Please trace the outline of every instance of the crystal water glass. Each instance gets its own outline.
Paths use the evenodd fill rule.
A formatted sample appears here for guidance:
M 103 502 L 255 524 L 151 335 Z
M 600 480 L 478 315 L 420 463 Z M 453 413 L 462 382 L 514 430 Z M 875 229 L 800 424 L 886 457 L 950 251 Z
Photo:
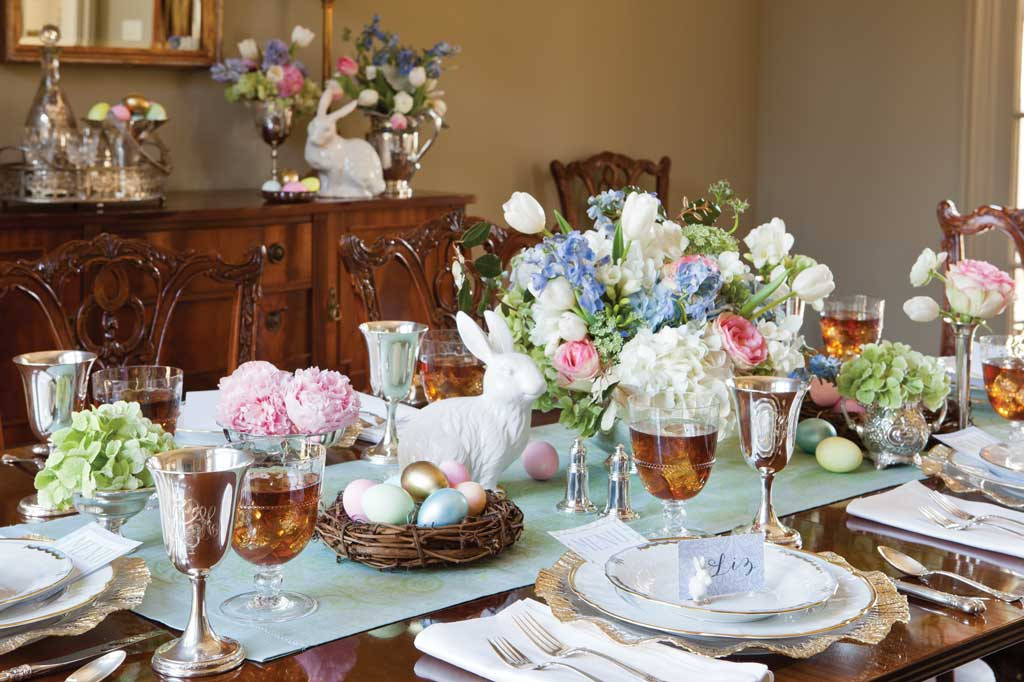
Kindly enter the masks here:
M 863 295 L 831 297 L 825 300 L 821 316 L 821 331 L 827 354 L 845 361 L 858 355 L 862 346 L 869 343 L 876 343 L 881 339 L 884 309 L 884 300 Z
M 637 472 L 647 491 L 663 503 L 664 525 L 655 537 L 681 537 L 707 535 L 685 521 L 684 503 L 699 494 L 707 482 L 714 464 L 720 424 L 721 402 L 715 395 L 687 393 L 678 396 L 674 407 L 663 407 L 648 405 L 646 396 L 631 396 L 628 401 L 630 435 Z
M 975 357 L 981 361 L 984 384 L 990 404 L 998 415 L 1009 422 L 1010 430 L 1007 440 L 986 447 L 998 460 L 1016 464 L 1024 471 L 1024 336 L 986 335 L 976 338 L 974 344 Z
M 481 395 L 483 388 L 484 364 L 469 352 L 456 329 L 439 329 L 426 332 L 420 345 L 419 361 L 420 375 L 427 400 L 431 402 L 453 397 Z
M 69 138 L 65 151 L 69 163 L 74 167 L 76 174 L 77 197 L 81 199 L 87 199 L 89 194 L 88 170 L 95 162 L 97 156 L 100 138 L 100 133 L 90 127 L 86 127 L 78 133 Z
M 100 404 L 122 401 L 139 403 L 143 415 L 173 435 L 179 414 L 183 387 L 183 370 L 173 367 L 149 365 L 129 366 L 104 368 L 93 373 L 92 377 L 93 399 Z

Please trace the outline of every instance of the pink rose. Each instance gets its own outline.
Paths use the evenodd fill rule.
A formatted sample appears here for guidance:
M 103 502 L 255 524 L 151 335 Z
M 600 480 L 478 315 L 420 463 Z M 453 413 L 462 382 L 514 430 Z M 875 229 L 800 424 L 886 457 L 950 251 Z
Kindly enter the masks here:
M 587 381 L 594 378 L 601 371 L 600 357 L 595 347 L 589 339 L 565 342 L 557 348 L 552 359 L 552 364 L 559 373 L 559 379 L 566 385 L 579 381 Z
M 389 117 L 389 124 L 392 129 L 396 131 L 401 131 L 406 130 L 408 123 L 406 116 L 396 112 Z
M 953 313 L 984 319 L 992 318 L 1002 313 L 1013 298 L 1014 290 L 1014 283 L 1011 277 L 990 263 L 983 261 L 966 259 L 951 264 L 947 270 L 945 287 L 946 295 Z
M 347 377 L 338 372 L 312 367 L 304 370 L 298 370 L 284 388 L 284 401 L 288 415 L 298 432 L 306 434 L 319 434 L 342 429 L 354 423 L 358 418 L 360 406 L 359 400 Z
M 220 394 L 216 410 L 216 417 L 219 424 L 243 433 L 258 435 L 282 435 L 292 433 L 295 429 L 288 416 L 284 398 L 284 388 L 291 376 L 288 372 L 279 371 L 272 363 L 261 361 L 252 361 L 240 365 L 230 376 L 222 378 L 219 383 Z
M 305 78 L 297 67 L 291 63 L 282 67 L 283 74 L 281 79 L 277 84 L 277 88 L 279 96 L 284 97 L 290 97 L 299 93 L 303 86 Z
M 337 66 L 338 71 L 344 75 L 350 77 L 354 76 L 358 73 L 359 69 L 357 62 L 349 56 L 343 56 L 338 59 Z
M 768 346 L 766 340 L 753 323 L 740 315 L 729 313 L 723 313 L 714 321 L 715 328 L 721 337 L 723 347 L 733 361 L 737 368 L 744 370 L 752 369 L 766 360 L 768 356 Z

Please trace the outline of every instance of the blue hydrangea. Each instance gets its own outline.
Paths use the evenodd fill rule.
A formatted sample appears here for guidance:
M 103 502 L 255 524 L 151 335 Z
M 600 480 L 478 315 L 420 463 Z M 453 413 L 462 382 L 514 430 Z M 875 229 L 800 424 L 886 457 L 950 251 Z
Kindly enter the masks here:
M 650 292 L 641 290 L 629 296 L 629 300 L 636 313 L 654 332 L 666 325 L 676 326 L 682 322 L 682 312 L 680 307 L 678 294 L 659 282 Z
M 276 65 L 285 65 L 290 59 L 289 47 L 282 41 L 278 39 L 272 39 L 267 42 L 264 51 L 262 68 L 265 72 L 270 67 Z
M 811 374 L 825 381 L 835 383 L 836 378 L 841 368 L 841 362 L 839 359 L 822 354 L 817 354 L 809 359 L 808 368 Z
M 229 83 L 236 83 L 242 75 L 250 71 L 250 65 L 246 60 L 238 58 L 228 58 L 223 63 L 219 63 L 212 65 L 210 70 L 212 79 L 218 82 Z
M 688 320 L 704 322 L 716 306 L 716 299 L 723 285 L 723 281 L 720 270 L 709 260 L 702 258 L 694 258 L 679 264 L 674 275 L 674 283 L 681 298 L 685 301 L 684 308 Z

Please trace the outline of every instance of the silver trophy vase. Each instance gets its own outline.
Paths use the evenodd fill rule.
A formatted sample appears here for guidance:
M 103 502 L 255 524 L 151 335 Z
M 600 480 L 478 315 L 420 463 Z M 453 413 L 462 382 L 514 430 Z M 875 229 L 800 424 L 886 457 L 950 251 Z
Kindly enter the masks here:
M 237 641 L 215 635 L 208 622 L 205 599 L 206 580 L 209 573 L 222 559 L 231 540 L 240 485 L 246 471 L 253 462 L 253 456 L 242 450 L 229 447 L 191 447 L 158 454 L 148 459 L 146 465 L 153 476 L 158 495 L 164 545 L 173 567 L 188 576 L 192 584 L 192 604 L 186 628 L 180 637 L 158 647 L 152 658 L 152 666 L 159 674 L 170 677 L 185 678 L 218 674 L 234 669 L 244 661 L 244 650 Z

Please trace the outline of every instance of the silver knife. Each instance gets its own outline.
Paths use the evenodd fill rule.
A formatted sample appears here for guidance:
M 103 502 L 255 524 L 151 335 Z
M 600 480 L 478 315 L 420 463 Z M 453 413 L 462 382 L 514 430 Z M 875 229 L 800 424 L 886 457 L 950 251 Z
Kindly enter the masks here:
M 929 587 L 899 580 L 894 580 L 897 589 L 902 593 L 920 598 L 938 604 L 956 609 L 969 614 L 976 614 L 983 613 L 986 609 L 986 604 L 982 599 L 962 596 L 940 591 Z
M 18 682 L 45 673 L 68 667 L 104 654 L 166 633 L 160 630 L 155 630 L 147 633 L 132 636 L 92 647 L 60 657 L 47 660 L 40 663 L 24 664 L 0 672 L 0 682 Z

